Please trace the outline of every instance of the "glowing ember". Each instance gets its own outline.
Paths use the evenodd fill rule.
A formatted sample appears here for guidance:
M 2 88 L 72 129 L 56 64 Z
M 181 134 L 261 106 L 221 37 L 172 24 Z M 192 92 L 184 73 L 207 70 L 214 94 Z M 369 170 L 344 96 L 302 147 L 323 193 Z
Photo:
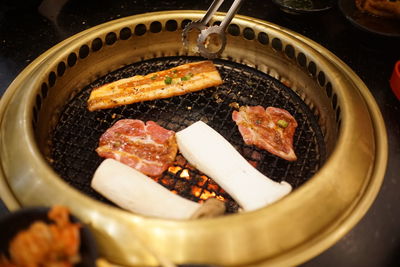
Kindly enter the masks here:
M 256 168 L 258 164 L 258 162 L 256 161 L 249 160 L 248 162 L 254 167 Z
M 190 177 L 190 175 L 188 169 L 183 169 L 183 170 L 180 175 L 181 178 L 189 179 Z
M 200 176 L 201 179 L 198 183 L 199 186 L 204 186 L 205 184 L 209 179 L 207 176 L 201 175 L 203 176 Z
M 216 184 L 209 183 L 207 187 L 209 190 L 214 191 L 218 191 L 220 189 L 218 185 Z
M 191 191 L 194 196 L 199 197 L 200 197 L 202 189 L 196 186 L 192 186 L 191 189 L 192 189 Z
M 216 196 L 215 192 L 211 192 L 205 189 L 204 189 L 202 194 L 200 195 L 200 199 L 207 200 L 205 199 L 211 198 Z
M 222 201 L 226 202 L 226 200 L 223 196 L 219 195 L 218 194 L 215 198 Z
M 222 194 L 226 194 L 226 191 L 221 188 L 219 188 L 219 193 Z
M 151 177 L 154 181 L 159 182 L 160 181 L 160 177 Z
M 174 181 L 174 180 L 170 178 L 165 177 L 161 179 L 161 182 L 166 185 L 173 185 Z
M 168 168 L 168 171 L 174 174 L 175 174 L 181 170 L 182 168 L 179 166 L 172 166 Z
M 226 203 L 228 212 L 236 212 L 238 207 L 222 188 L 211 179 L 194 168 L 194 167 L 187 163 L 186 159 L 182 156 L 178 155 L 174 163 L 174 165 L 169 167 L 167 172 L 163 175 L 159 177 L 151 177 L 152 179 L 168 188 L 173 193 L 194 201 L 201 203 L 210 198 L 214 198 Z

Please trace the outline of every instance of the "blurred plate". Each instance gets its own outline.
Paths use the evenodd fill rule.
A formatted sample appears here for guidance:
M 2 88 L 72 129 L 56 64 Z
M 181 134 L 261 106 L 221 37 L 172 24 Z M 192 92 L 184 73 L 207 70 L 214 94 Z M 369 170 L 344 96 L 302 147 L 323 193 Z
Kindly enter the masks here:
M 24 208 L 8 214 L 0 219 L 0 254 L 8 255 L 9 243 L 16 234 L 22 230 L 26 229 L 34 222 L 39 220 L 48 223 L 50 222 L 47 215 L 50 209 L 45 207 L 30 207 L 28 208 Z M 80 239 L 81 243 L 79 252 L 80 252 L 81 261 L 74 266 L 79 267 L 95 267 L 97 256 L 97 248 L 93 237 L 89 229 L 83 225 L 80 230 Z M 71 222 L 80 222 L 77 218 L 71 215 L 70 216 Z
M 315 13 L 328 10 L 329 9 L 334 5 L 335 1 L 333 0 L 273 0 L 274 3 L 280 7 L 280 9 L 288 13 L 293 14 L 302 14 Z
M 354 0 L 339 0 L 339 7 L 341 11 L 344 15 L 353 25 L 362 30 L 372 33 L 385 36 L 392 37 L 400 37 L 400 19 L 391 19 L 380 17 L 374 16 L 360 11 L 357 8 Z

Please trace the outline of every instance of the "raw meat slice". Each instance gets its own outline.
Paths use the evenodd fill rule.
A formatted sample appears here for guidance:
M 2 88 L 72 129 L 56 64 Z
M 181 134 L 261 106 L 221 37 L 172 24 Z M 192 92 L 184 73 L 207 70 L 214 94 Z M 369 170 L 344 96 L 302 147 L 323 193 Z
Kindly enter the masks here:
M 175 138 L 175 132 L 165 129 L 152 121 L 148 121 L 145 126 L 144 121 L 129 119 L 124 119 L 118 121 L 100 137 L 99 146 L 95 151 L 102 157 L 115 159 L 150 176 L 157 176 L 162 174 L 172 163 L 176 156 L 178 149 Z
M 201 61 L 186 64 L 173 68 L 153 73 L 143 76 L 138 75 L 133 77 L 119 80 L 102 86 L 97 88 L 93 89 L 89 97 L 88 104 L 88 109 L 92 111 L 99 109 L 103 109 L 145 101 L 181 95 L 214 86 L 222 84 L 222 80 L 217 69 L 211 61 Z
M 293 138 L 297 125 L 298 125 L 294 117 L 286 110 L 274 107 L 269 107 L 265 109 L 261 106 L 243 106 L 239 108 L 239 111 L 232 112 L 232 118 L 236 123 L 243 138 L 245 143 L 249 145 L 254 145 L 271 153 L 289 161 L 294 161 L 298 159 L 293 148 Z

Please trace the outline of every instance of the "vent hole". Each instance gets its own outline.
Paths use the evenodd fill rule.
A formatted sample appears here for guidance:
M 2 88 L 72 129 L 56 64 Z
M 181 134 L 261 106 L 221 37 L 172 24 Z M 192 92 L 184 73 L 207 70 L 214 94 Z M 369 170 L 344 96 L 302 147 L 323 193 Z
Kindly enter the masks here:
M 332 98 L 332 103 L 333 109 L 336 109 L 337 105 L 337 96 L 335 93 Z
M 36 104 L 37 110 L 40 110 L 41 108 L 42 100 L 39 94 L 37 95 L 36 96 Z
M 159 21 L 155 21 L 151 23 L 150 26 L 150 31 L 153 33 L 157 33 L 161 31 L 162 29 L 162 25 Z
M 132 32 L 130 28 L 126 27 L 122 29 L 121 30 L 119 35 L 121 40 L 126 40 L 130 38 L 132 34 Z
M 240 29 L 238 25 L 234 24 L 230 24 L 228 27 L 228 33 L 234 36 L 239 36 L 240 34 Z
M 215 21 L 213 24 L 213 26 L 219 26 L 221 23 L 221 21 Z
M 145 25 L 143 24 L 138 24 L 135 28 L 135 33 L 137 36 L 141 36 L 145 34 L 147 30 Z
M 332 87 L 331 83 L 328 82 L 325 88 L 326 89 L 326 93 L 329 98 L 332 97 Z
M 91 46 L 92 50 L 93 51 L 97 51 L 101 49 L 103 44 L 102 40 L 99 38 L 95 38 L 97 39 L 94 39 Z
M 48 82 L 49 80 L 49 86 L 52 87 L 54 86 L 56 80 L 56 76 L 55 72 L 51 72 L 49 75 Z
M 60 78 L 65 72 L 66 68 L 66 67 L 65 63 L 62 61 L 60 62 L 59 63 L 57 67 L 57 73 Z
M 282 51 L 282 43 L 280 39 L 276 38 L 275 37 L 272 41 L 272 47 L 277 51 Z
M 48 93 L 48 87 L 46 83 L 43 83 L 41 87 L 41 93 L 43 98 L 46 98 Z
M 297 57 L 297 61 L 300 66 L 305 67 L 307 62 L 306 56 L 302 53 L 299 53 Z
M 269 43 L 269 39 L 268 35 L 264 32 L 260 32 L 258 35 L 258 41 L 262 44 L 267 45 Z
M 86 58 L 89 54 L 89 47 L 87 45 L 83 45 L 83 47 L 82 45 L 79 51 L 79 57 L 82 59 Z
M 324 86 L 326 81 L 325 79 L 325 75 L 324 72 L 320 71 L 318 75 L 318 81 L 320 85 L 320 86 Z
M 188 19 L 184 19 L 186 20 L 183 20 L 181 24 L 181 28 L 184 29 L 191 21 L 192 23 L 192 21 Z
M 247 28 L 244 29 L 243 34 L 244 37 L 249 40 L 253 40 L 255 38 L 255 34 L 253 30 L 253 29 L 247 27 Z
M 117 35 L 113 32 L 111 32 L 107 34 L 105 40 L 105 41 L 107 45 L 111 45 L 115 43 L 117 39 Z
M 178 26 L 178 25 L 177 21 L 173 20 L 168 20 L 166 23 L 166 29 L 167 31 L 171 31 L 172 32 L 177 30 Z
M 35 125 L 37 122 L 37 116 L 38 118 L 37 114 L 38 114 L 36 107 L 34 107 L 33 110 L 33 121 L 34 125 L 33 126 L 35 129 L 36 125 Z
M 68 57 L 67 62 L 70 67 L 74 66 L 76 64 L 77 58 L 76 54 L 75 53 L 71 53 Z
M 336 111 L 336 121 L 338 122 L 340 118 L 341 114 L 341 110 L 340 106 L 339 106 Z
M 316 75 L 316 64 L 312 61 L 311 61 L 308 66 L 308 70 L 311 75 L 314 76 Z
M 287 45 L 285 48 L 285 53 L 287 56 L 288 57 L 291 59 L 293 59 L 295 56 L 295 51 L 292 45 Z

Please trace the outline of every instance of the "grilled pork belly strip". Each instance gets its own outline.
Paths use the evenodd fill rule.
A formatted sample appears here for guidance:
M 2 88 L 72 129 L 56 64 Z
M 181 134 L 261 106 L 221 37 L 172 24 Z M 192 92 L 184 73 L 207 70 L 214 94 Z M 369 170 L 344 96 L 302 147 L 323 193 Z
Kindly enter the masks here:
M 205 123 L 199 121 L 184 129 L 176 133 L 176 138 L 180 152 L 193 166 L 207 175 L 222 187 L 245 210 L 254 210 L 263 207 L 276 201 L 290 192 L 293 188 L 286 182 L 277 183 L 265 176 L 256 169 L 244 158 L 240 154 L 227 140 Z
M 109 83 L 97 88 L 93 89 L 88 100 L 88 109 L 92 111 L 100 109 L 105 109 L 145 101 L 171 97 L 201 90 L 210 87 L 219 85 L 223 82 L 214 64 L 210 61 L 201 61 L 186 64 L 166 70 L 149 74 L 144 76 L 139 75 Z

